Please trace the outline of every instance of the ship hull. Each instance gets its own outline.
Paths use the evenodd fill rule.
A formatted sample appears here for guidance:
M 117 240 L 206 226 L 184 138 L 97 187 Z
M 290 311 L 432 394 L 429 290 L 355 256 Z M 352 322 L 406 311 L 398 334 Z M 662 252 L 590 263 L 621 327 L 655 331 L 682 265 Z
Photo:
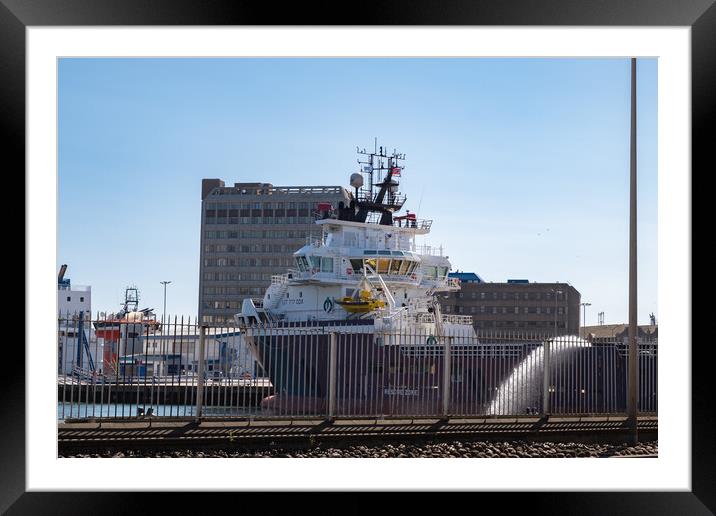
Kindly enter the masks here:
M 273 395 L 261 401 L 262 413 L 274 416 L 318 416 L 355 417 L 465 415 L 502 415 L 542 413 L 544 371 L 541 367 L 541 342 L 501 343 L 450 343 L 450 381 L 444 382 L 445 358 L 445 343 L 434 341 L 429 344 L 406 337 L 387 343 L 372 333 L 335 333 L 335 397 L 330 399 L 331 373 L 331 336 L 321 328 L 300 337 L 293 334 L 255 335 L 249 339 L 249 347 L 273 385 Z M 549 392 L 550 413 L 588 413 L 623 412 L 626 407 L 626 356 L 616 345 L 603 345 L 582 349 L 576 348 L 560 353 L 553 351 L 550 361 Z M 640 411 L 656 411 L 656 392 L 640 388 L 639 399 Z M 640 376 L 656 385 L 655 357 L 640 359 Z M 449 397 L 446 408 L 443 394 L 447 382 Z

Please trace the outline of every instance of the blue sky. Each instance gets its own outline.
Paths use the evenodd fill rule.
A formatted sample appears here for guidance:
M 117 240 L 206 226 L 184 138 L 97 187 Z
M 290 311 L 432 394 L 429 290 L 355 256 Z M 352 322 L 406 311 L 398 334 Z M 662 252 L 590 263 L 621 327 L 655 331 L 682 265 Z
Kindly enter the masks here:
M 197 312 L 201 178 L 218 177 L 229 183 L 260 180 L 278 185 L 347 185 L 350 173 L 357 171 L 355 146 L 371 147 L 374 139 L 407 155 L 401 188 L 408 197 L 405 207 L 435 221 L 425 243 L 444 246 L 455 269 L 478 272 L 485 280 L 499 282 L 515 277 L 544 282 L 570 282 L 592 306 L 587 308 L 587 324 L 596 324 L 598 312 L 604 311 L 606 324 L 628 321 L 629 59 L 245 59 L 72 59 L 59 61 L 58 266 L 66 262 L 72 283 L 92 285 L 93 311 L 118 309 L 126 285 L 138 285 L 143 305 L 162 311 L 163 280 L 172 280 L 167 291 L 167 313 L 193 315 Z M 644 58 L 638 62 L 638 166 L 639 324 L 648 323 L 649 313 L 657 311 L 657 60 Z

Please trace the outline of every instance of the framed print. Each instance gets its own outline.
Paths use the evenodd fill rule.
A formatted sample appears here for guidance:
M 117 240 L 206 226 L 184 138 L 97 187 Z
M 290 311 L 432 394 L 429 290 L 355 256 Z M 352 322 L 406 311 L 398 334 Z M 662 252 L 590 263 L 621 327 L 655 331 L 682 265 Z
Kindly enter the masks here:
M 498 498 L 514 490 L 531 512 L 597 514 L 619 510 L 637 514 L 708 513 L 714 510 L 712 415 L 705 346 L 691 344 L 691 172 L 713 161 L 706 130 L 714 121 L 716 7 L 708 0 L 679 5 L 664 1 L 618 2 L 502 2 L 398 3 L 358 6 L 348 19 L 331 6 L 295 5 L 280 9 L 258 3 L 128 2 L 31 2 L 0 0 L 3 116 L 8 153 L 18 157 L 14 177 L 25 176 L 26 262 L 25 354 L 15 358 L 7 376 L 2 509 L 10 513 L 100 511 L 110 503 L 140 511 L 142 499 L 105 491 L 472 491 Z M 652 256 L 642 280 L 659 279 L 641 305 L 658 302 L 660 331 L 667 340 L 659 360 L 659 455 L 656 459 L 520 461 L 481 459 L 382 461 L 286 459 L 103 459 L 57 457 L 57 414 L 45 408 L 59 404 L 49 372 L 67 369 L 83 385 L 74 360 L 113 369 L 117 389 L 120 374 L 159 378 L 193 374 L 195 387 L 257 377 L 258 365 L 236 369 L 220 365 L 236 349 L 217 346 L 217 358 L 186 366 L 159 350 L 154 361 L 127 361 L 130 352 L 94 353 L 81 341 L 61 358 L 37 345 L 58 331 L 48 319 L 56 309 L 53 279 L 62 247 L 57 228 L 73 232 L 72 245 L 96 248 L 102 239 L 92 210 L 115 210 L 107 235 L 126 223 L 155 235 L 154 242 L 178 253 L 154 279 L 156 324 L 166 328 L 167 301 L 187 313 L 200 300 L 195 335 L 181 334 L 202 355 L 206 343 L 230 338 L 228 332 L 203 328 L 235 313 L 271 317 L 269 290 L 261 303 L 245 303 L 249 296 L 265 296 L 251 281 L 282 283 L 269 267 L 291 268 L 294 275 L 310 275 L 310 286 L 328 275 L 365 278 L 358 288 L 327 295 L 277 285 L 273 291 L 285 321 L 312 302 L 321 318 L 341 309 L 357 320 L 364 312 L 387 310 L 393 316 L 418 306 L 407 289 L 391 292 L 383 277 L 402 285 L 431 274 L 449 284 L 454 275 L 433 248 L 428 269 L 413 268 L 411 254 L 389 246 L 421 223 L 420 204 L 437 212 L 456 231 L 438 230 L 453 240 L 454 262 L 471 253 L 475 221 L 462 220 L 447 208 L 482 204 L 490 209 L 495 236 L 485 246 L 520 248 L 520 243 L 500 244 L 500 227 L 521 227 L 524 238 L 547 238 L 525 218 L 527 205 L 537 213 L 559 199 L 577 223 L 580 210 L 601 210 L 604 222 L 627 213 L 628 197 L 609 198 L 607 189 L 576 178 L 562 193 L 549 190 L 550 168 L 590 168 L 586 155 L 613 152 L 599 135 L 589 142 L 573 113 L 575 140 L 549 126 L 561 108 L 601 124 L 611 113 L 596 108 L 614 76 L 626 88 L 628 58 L 636 58 L 643 81 L 646 146 L 644 186 L 654 218 L 638 222 L 649 242 L 639 250 Z M 357 140 L 361 173 L 352 175 L 346 199 L 317 199 L 314 209 L 352 229 L 371 216 L 361 212 L 362 202 L 393 230 L 379 237 L 340 230 L 346 247 L 359 238 L 372 239 L 376 257 L 361 257 L 361 264 L 301 254 L 285 264 L 278 253 L 305 235 L 272 225 L 310 217 L 309 207 L 274 197 L 251 205 L 231 196 L 246 188 L 284 195 L 277 186 L 248 182 L 274 168 L 287 170 L 306 161 L 313 133 L 319 149 L 329 126 L 341 126 L 344 140 L 375 129 L 375 151 Z M 574 299 L 571 308 L 556 308 L 565 286 L 547 303 L 529 297 L 480 303 L 434 307 L 423 318 L 457 325 L 467 315 L 480 322 L 481 310 L 524 320 L 525 332 L 543 326 L 557 338 L 558 316 L 564 315 L 565 336 L 571 315 L 580 338 L 594 339 L 586 321 L 598 318 L 597 296 Z M 440 156 L 453 141 L 464 157 L 494 155 L 492 179 L 481 183 L 467 165 L 456 183 L 457 161 L 431 162 L 436 172 L 411 184 L 409 155 L 378 152 L 382 133 L 399 138 L 397 126 L 426 154 L 432 136 Z M 574 232 L 557 240 L 559 253 L 571 253 L 596 269 L 588 284 L 620 283 L 626 301 L 627 240 L 620 234 L 592 236 L 592 248 L 569 245 L 585 237 Z M 187 180 L 170 172 L 189 164 L 202 173 L 201 200 L 179 197 L 159 206 L 167 184 Z M 333 351 L 316 361 L 306 384 L 327 370 L 320 409 L 333 417 L 339 411 Z M 123 243 L 108 243 L 107 273 L 94 272 L 104 290 L 120 256 L 139 270 L 152 259 L 151 247 L 129 252 Z M 514 156 L 506 128 L 520 127 L 523 148 L 553 148 L 549 161 Z M 469 369 L 453 370 L 445 358 L 436 388 L 451 392 L 451 382 L 473 381 Z M 200 255 L 183 264 L 199 282 L 189 289 L 170 276 L 171 266 L 198 248 Z M 388 179 L 377 198 L 364 192 L 363 176 L 385 168 Z M 601 276 L 593 261 L 598 252 L 625 266 L 614 278 Z M 391 215 L 403 205 L 396 186 L 405 179 L 419 214 Z M 536 64 L 551 81 L 526 83 L 516 67 Z M 499 169 L 506 162 L 535 172 L 501 182 Z M 546 347 L 537 356 L 544 379 L 541 413 L 548 414 Z M 302 187 L 317 183 L 298 169 L 280 180 Z M 391 383 L 380 396 L 413 396 L 407 384 Z M 560 75 L 564 63 L 587 64 L 599 71 Z M 183 230 L 168 227 L 169 218 L 189 229 L 191 250 L 183 250 Z M 61 227 L 61 211 L 71 204 L 78 223 Z M 260 228 L 231 240 L 232 223 Z M 121 315 L 154 313 L 138 301 Z M 627 181 L 607 168 L 588 177 Z M 190 415 L 200 416 L 212 407 L 188 403 Z M 258 353 L 266 376 L 277 360 Z M 104 306 L 117 304 L 99 289 L 92 295 Z M 321 176 L 321 185 L 348 182 L 343 169 L 336 180 Z M 400 120 L 391 131 L 390 111 L 401 104 Z M 233 275 L 236 292 L 218 281 L 221 274 Z M 458 101 L 479 95 L 493 99 L 475 105 Z M 475 130 L 494 148 L 468 141 Z M 442 396 L 433 409 L 447 415 L 449 403 Z M 530 95 L 552 99 L 547 108 L 529 101 Z M 401 366 L 385 357 L 386 378 Z M 181 507 L 185 498 L 170 495 L 167 507 Z M 627 136 L 613 147 L 620 156 L 628 149 Z M 231 161 L 245 168 L 236 174 L 221 168 Z M 370 364 L 359 389 L 367 399 Z M 416 114 L 411 128 L 404 102 L 410 102 Z M 204 130 L 181 133 L 184 123 L 198 124 Z M 440 207 L 428 198 L 431 190 L 444 197 Z M 230 125 L 228 115 L 247 119 L 245 125 Z M 232 144 L 232 133 L 254 143 Z M 509 279 L 513 291 L 529 280 Z M 530 402 L 517 413 L 537 413 Z M 475 129 L 480 115 L 492 124 Z M 628 127 L 603 123 L 614 132 Z M 614 104 L 628 109 L 627 96 Z M 128 286 L 124 303 L 134 300 Z M 528 184 L 533 196 L 518 190 Z M 581 92 L 571 98 L 568 85 Z

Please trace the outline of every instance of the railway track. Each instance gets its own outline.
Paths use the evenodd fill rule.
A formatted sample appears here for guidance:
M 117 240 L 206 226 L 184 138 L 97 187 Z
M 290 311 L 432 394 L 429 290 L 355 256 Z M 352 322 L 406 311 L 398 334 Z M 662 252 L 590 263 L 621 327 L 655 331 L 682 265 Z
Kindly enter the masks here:
M 185 419 L 161 420 L 93 421 L 60 423 L 58 429 L 58 445 L 61 455 L 80 449 L 127 449 L 156 448 L 173 449 L 229 446 L 251 448 L 282 445 L 299 447 L 321 443 L 342 445 L 359 443 L 420 440 L 441 441 L 449 439 L 471 439 L 492 440 L 519 439 L 532 441 L 623 442 L 630 434 L 624 417 L 608 416 L 604 417 L 554 418 L 526 418 L 452 419 L 448 420 L 412 419 L 338 420 L 331 422 L 320 420 L 189 420 Z M 658 431 L 658 419 L 651 418 L 639 418 L 638 429 L 640 436 L 656 439 Z

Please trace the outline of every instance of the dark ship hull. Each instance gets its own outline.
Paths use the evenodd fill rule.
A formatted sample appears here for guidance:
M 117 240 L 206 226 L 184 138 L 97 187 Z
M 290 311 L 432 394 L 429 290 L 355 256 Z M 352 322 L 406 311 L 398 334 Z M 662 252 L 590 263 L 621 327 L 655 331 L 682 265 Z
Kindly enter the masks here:
M 301 336 L 294 334 L 256 334 L 248 344 L 273 386 L 274 394 L 262 401 L 262 413 L 275 416 L 350 416 L 361 417 L 442 415 L 445 411 L 444 396 L 445 344 L 440 342 L 415 342 L 408 337 L 388 343 L 372 333 L 337 333 L 335 340 L 335 397 L 329 397 L 331 382 L 331 338 L 326 327 Z M 542 341 L 520 342 L 483 342 L 459 342 L 450 344 L 450 370 L 448 415 L 486 415 L 542 413 L 542 370 L 538 361 Z M 626 357 L 616 344 L 569 350 L 569 362 L 552 357 L 549 376 L 551 413 L 621 412 L 626 407 Z M 519 379 L 517 392 L 510 392 L 508 385 L 520 365 L 536 377 Z M 646 390 L 639 395 L 642 411 L 656 402 Z M 640 359 L 641 375 L 655 374 L 654 364 Z

